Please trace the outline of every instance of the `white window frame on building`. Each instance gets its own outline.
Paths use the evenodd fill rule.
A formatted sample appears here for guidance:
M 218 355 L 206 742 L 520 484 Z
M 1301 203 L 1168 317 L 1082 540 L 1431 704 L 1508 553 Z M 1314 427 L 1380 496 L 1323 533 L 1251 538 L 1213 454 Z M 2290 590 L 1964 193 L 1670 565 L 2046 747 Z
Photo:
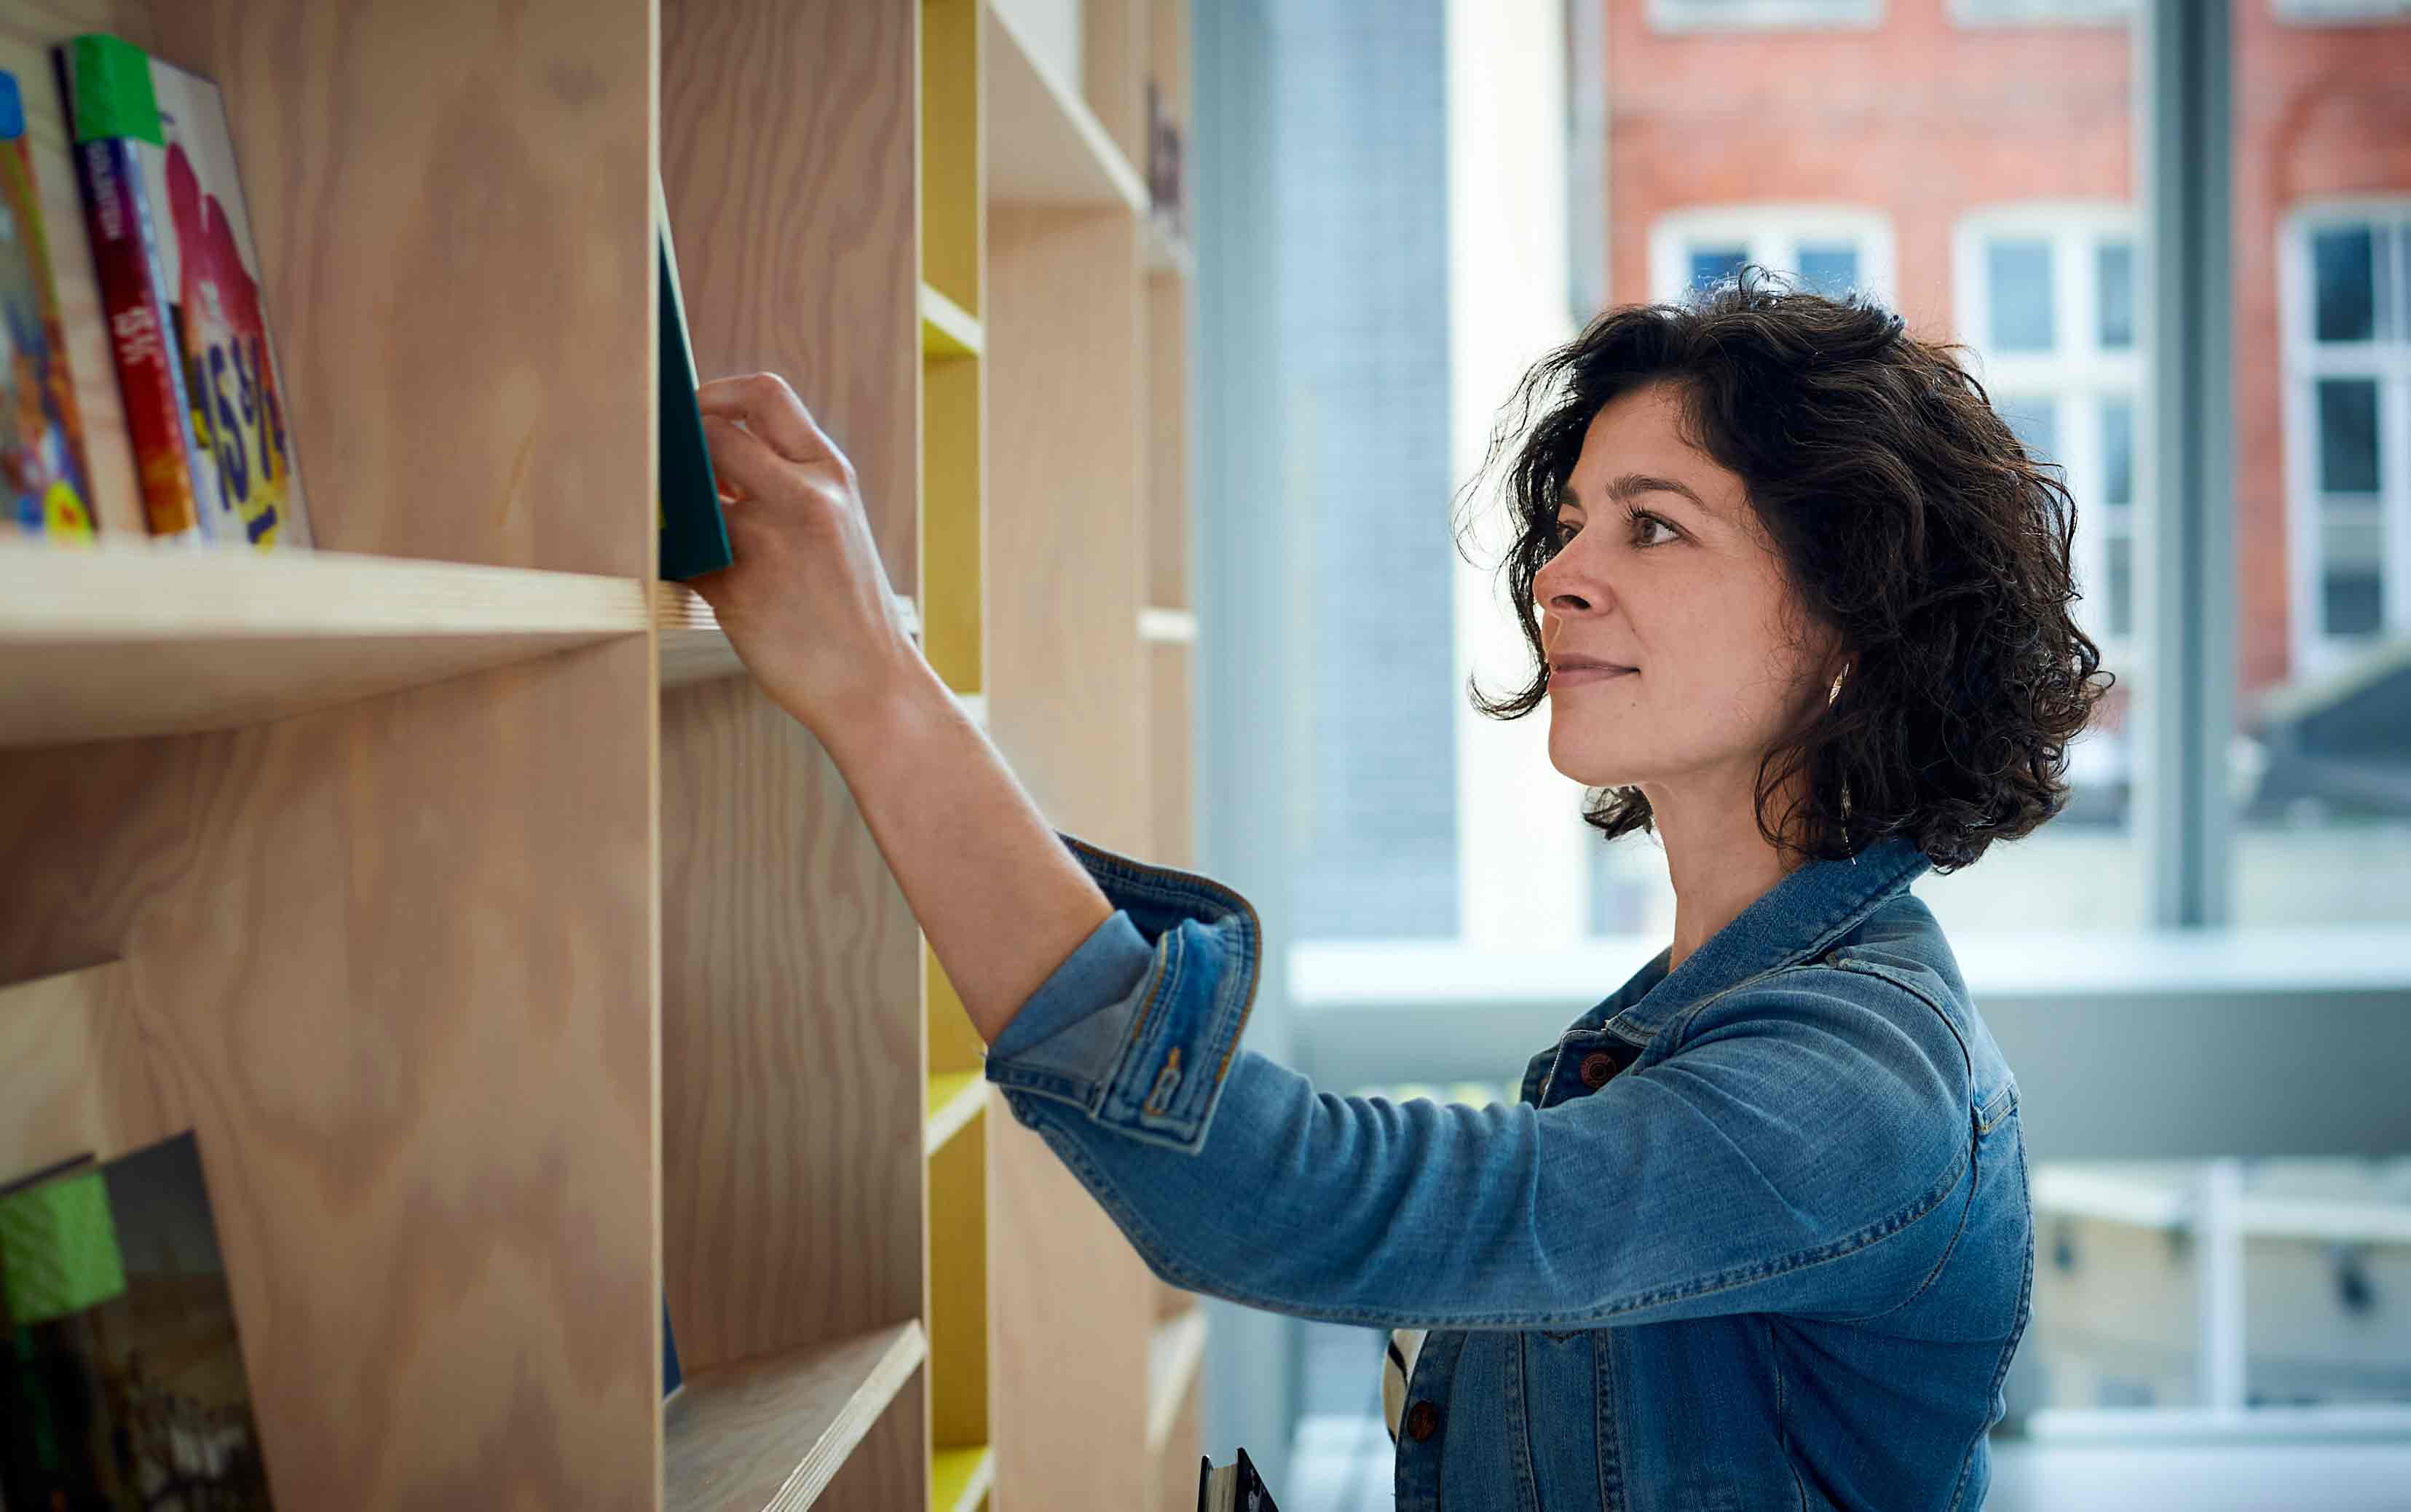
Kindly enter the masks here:
M 2083 597 L 2073 608 L 2079 623 L 2102 649 L 2103 664 L 2130 687 L 2140 674 L 2149 554 L 2140 480 L 2144 443 L 2143 356 L 2139 327 L 2131 322 L 2124 347 L 2103 344 L 2098 249 L 2116 241 L 2129 247 L 2130 313 L 2139 319 L 2143 269 L 2139 219 L 2131 205 L 2114 201 L 2039 200 L 1988 206 L 1964 213 L 1952 228 L 1953 298 L 1959 339 L 1975 351 L 1975 372 L 1997 404 L 2047 403 L 2053 415 L 2053 460 L 2060 464 L 2078 510 L 2072 561 Z M 1989 250 L 2001 242 L 2046 243 L 2052 284 L 2052 334 L 2048 350 L 2001 350 L 1995 342 Z M 2113 778 L 2126 773 L 2127 735 L 2099 730 L 2069 749 L 2071 776 L 2078 780 Z M 2111 400 L 2125 400 L 2129 417 L 2128 501 L 2123 505 L 2107 504 L 2110 451 L 2103 409 Z M 2127 541 L 2127 633 L 2112 634 L 2108 594 L 2111 538 Z
M 2315 676 L 2346 661 L 2374 641 L 2411 636 L 2411 195 L 2317 201 L 2294 208 L 2280 227 L 2279 283 L 2288 567 L 2289 648 L 2295 676 Z M 2365 508 L 2379 533 L 2379 625 L 2371 636 L 2330 634 L 2326 630 L 2325 528 L 2331 509 L 2323 489 L 2318 385 L 2333 379 L 2369 379 L 2376 385 L 2377 487 Z M 2324 342 L 2317 340 L 2312 244 L 2318 232 L 2359 225 L 2391 232 L 2387 250 L 2374 256 L 2375 311 L 2371 340 Z
M 1802 246 L 1847 242 L 1854 249 L 1858 271 L 1854 286 L 1896 308 L 1895 235 L 1890 215 L 1860 207 L 1816 203 L 1755 203 L 1696 208 L 1661 213 L 1649 228 L 1650 291 L 1653 300 L 1676 300 L 1690 290 L 1692 254 L 1700 249 L 1733 246 L 1743 247 L 1746 261 L 1788 272 L 1797 272 Z
M 2273 14 L 2280 22 L 2304 26 L 2361 25 L 2397 23 L 2411 19 L 2411 0 L 2273 0 Z
M 1647 18 L 1652 30 L 1663 33 L 1740 30 L 1813 29 L 1874 29 L 1885 21 L 1886 0 L 1648 0 Z
M 1995 26 L 2132 24 L 2136 0 L 1950 0 L 1949 14 L 1953 22 L 1964 27 L 1978 28 Z

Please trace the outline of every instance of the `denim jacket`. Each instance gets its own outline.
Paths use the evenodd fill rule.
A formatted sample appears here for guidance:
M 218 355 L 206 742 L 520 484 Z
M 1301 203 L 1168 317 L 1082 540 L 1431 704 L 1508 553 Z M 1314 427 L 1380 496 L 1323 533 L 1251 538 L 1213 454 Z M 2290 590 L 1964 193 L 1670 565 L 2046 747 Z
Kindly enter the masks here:
M 1891 837 L 1843 862 L 1806 861 L 1669 972 L 1664 950 L 1529 1062 L 1517 1102 L 1488 1107 L 1335 1096 L 1238 1043 L 1261 967 L 1260 921 L 1246 898 L 1209 879 L 1133 861 L 1061 835 L 1117 910 L 1042 984 L 988 1049 L 984 1074 L 1113 1216 L 1157 1275 L 1187 1288 L 1309 1319 L 1432 1330 L 1415 1361 L 1394 1471 L 1400 1511 L 1544 1509 L 1979 1508 L 1989 1484 L 1986 1432 L 2004 1413 L 2000 1384 L 2029 1312 L 2033 1236 L 2016 1084 L 1973 1005 L 1936 919 L 1907 886 L 1929 864 L 1911 840 Z

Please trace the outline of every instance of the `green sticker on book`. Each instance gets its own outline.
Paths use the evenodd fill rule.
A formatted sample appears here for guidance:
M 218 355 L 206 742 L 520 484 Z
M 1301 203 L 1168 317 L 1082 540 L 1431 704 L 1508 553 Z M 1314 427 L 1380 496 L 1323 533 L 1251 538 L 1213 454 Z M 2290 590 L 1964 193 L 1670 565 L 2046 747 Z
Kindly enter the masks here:
M 154 91 L 150 58 L 140 48 L 107 34 L 88 34 L 73 37 L 67 46 L 73 115 L 72 133 L 75 143 L 128 137 L 164 147 L 164 132 Z
M 126 1289 L 126 1279 L 103 1172 L 91 1167 L 0 1198 L 0 1287 L 8 1321 L 21 1328 L 78 1312 L 117 1297 Z

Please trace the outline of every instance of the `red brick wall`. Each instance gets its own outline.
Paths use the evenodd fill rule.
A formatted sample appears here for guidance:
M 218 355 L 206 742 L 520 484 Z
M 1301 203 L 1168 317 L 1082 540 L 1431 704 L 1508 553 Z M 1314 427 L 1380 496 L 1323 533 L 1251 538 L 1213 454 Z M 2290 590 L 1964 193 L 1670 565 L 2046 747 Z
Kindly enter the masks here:
M 1900 309 L 1921 335 L 1955 339 L 1950 238 L 1965 211 L 2026 198 L 2132 199 L 2131 48 L 2126 27 L 2093 25 L 1964 27 L 1950 20 L 1945 0 L 1890 0 L 1879 28 L 1658 34 L 1649 29 L 1644 0 L 1604 0 L 1609 138 L 1606 209 L 1612 302 L 1648 298 L 1648 227 L 1667 211 L 1760 200 L 1820 200 L 1885 211 L 1894 223 Z M 2239 687 L 2245 700 L 2287 674 L 2286 560 L 2275 240 L 2283 212 L 2309 196 L 2411 190 L 2411 24 L 2303 29 L 2278 23 L 2267 0 L 2236 0 L 2236 454 Z

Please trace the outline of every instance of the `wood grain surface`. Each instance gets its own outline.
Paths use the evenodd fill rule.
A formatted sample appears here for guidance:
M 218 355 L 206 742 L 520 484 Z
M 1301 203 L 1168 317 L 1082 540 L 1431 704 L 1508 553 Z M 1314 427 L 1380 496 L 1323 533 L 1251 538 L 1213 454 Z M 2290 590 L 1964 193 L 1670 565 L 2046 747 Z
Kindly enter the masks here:
M 664 1407 L 665 1506 L 675 1512 L 796 1512 L 813 1504 L 877 1423 L 891 1415 L 917 1422 L 918 1382 L 928 1345 L 918 1322 L 910 1321 L 812 1347 L 701 1371 L 689 1377 Z M 831 1500 L 830 1506 L 869 1505 Z
M 1041 807 L 1057 826 L 1118 851 L 1145 848 L 1147 825 L 1137 614 L 1143 488 L 1139 409 L 1145 398 L 1135 221 L 1122 212 L 996 208 L 990 213 L 987 685 L 991 733 Z
M 916 404 L 918 254 L 915 221 L 915 17 L 913 5 L 832 0 L 663 0 L 661 10 L 662 168 L 698 370 L 704 378 L 758 371 L 781 372 L 855 469 L 893 589 L 916 594 Z
M 654 537 L 650 113 L 652 22 L 648 0 L 171 0 L 153 10 L 162 54 L 214 80 L 224 93 L 316 544 L 333 549 L 650 577 Z
M 1146 517 L 1147 603 L 1156 607 L 1185 608 L 1191 604 L 1189 573 L 1190 493 L 1189 307 L 1191 284 L 1174 270 L 1157 270 L 1148 276 L 1145 289 L 1147 360 L 1147 514 Z
M 85 1154 L 106 1162 L 189 1127 L 183 1111 L 163 1098 L 152 1071 L 150 1052 L 140 1028 L 132 970 L 122 962 L 110 963 L 0 988 L 0 1182 Z
M 198 1135 L 274 1496 L 292 1507 L 650 1507 L 657 1480 L 658 1295 L 654 1260 L 652 859 L 650 649 L 641 637 L 241 732 L 0 752 L 0 853 L 9 858 L 10 908 L 0 911 L 0 981 L 18 981 L 114 957 L 126 963 L 160 1098 Z
M 922 1305 L 922 938 L 901 893 L 819 742 L 741 678 L 667 691 L 662 703 L 664 1258 L 681 1362 L 699 1369 L 867 1331 L 916 1317 Z
M 1043 1140 L 999 1106 L 989 1126 L 994 1174 L 989 1213 L 991 1337 L 996 1354 L 989 1414 L 999 1505 L 1102 1509 L 1136 1508 L 1147 1503 L 1147 1393 L 1152 1274 L 1109 1217 Z

